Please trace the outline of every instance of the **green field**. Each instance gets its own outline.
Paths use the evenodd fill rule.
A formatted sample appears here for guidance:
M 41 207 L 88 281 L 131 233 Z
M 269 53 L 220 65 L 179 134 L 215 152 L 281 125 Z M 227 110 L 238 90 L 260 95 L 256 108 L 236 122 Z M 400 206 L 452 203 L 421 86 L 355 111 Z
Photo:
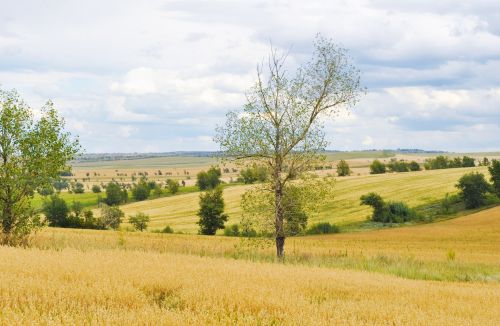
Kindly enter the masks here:
M 371 212 L 370 208 L 359 204 L 360 196 L 372 191 L 381 194 L 386 200 L 401 200 L 414 207 L 434 203 L 444 197 L 446 193 L 453 193 L 457 192 L 455 185 L 458 179 L 464 174 L 471 171 L 480 171 L 487 174 L 486 168 L 482 167 L 466 168 L 373 175 L 355 176 L 338 178 L 335 187 L 335 196 L 329 204 L 323 207 L 320 213 L 310 219 L 310 223 L 321 222 L 330 222 L 345 227 L 365 221 Z M 199 192 L 129 204 L 122 207 L 126 215 L 132 215 L 138 212 L 143 212 L 150 215 L 152 220 L 149 226 L 151 230 L 160 229 L 169 224 L 176 231 L 191 233 L 197 233 L 197 216 Z M 226 211 L 229 216 L 228 225 L 239 222 L 241 215 L 241 210 L 239 204 L 241 196 L 250 186 L 235 186 L 224 189 L 224 195 L 226 206 Z

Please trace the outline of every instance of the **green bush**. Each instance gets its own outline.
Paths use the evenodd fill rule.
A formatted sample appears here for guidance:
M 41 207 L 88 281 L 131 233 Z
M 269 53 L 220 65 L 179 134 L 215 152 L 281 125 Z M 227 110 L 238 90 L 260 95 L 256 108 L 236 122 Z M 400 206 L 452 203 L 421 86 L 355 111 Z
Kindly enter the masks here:
M 465 207 L 468 209 L 476 208 L 481 206 L 485 204 L 486 198 L 486 193 L 491 190 L 491 186 L 486 180 L 483 174 L 476 172 L 470 172 L 462 176 L 456 186 L 460 191 L 460 195 L 463 199 L 465 203 Z
M 174 231 L 173 228 L 167 225 L 167 226 L 164 227 L 161 231 L 161 233 L 166 233 L 170 234 L 175 232 Z
M 386 168 L 385 164 L 379 161 L 380 160 L 375 160 L 371 163 L 370 168 L 370 174 L 381 174 L 386 173 Z
M 417 219 L 418 217 L 415 211 L 407 206 L 405 203 L 396 201 L 384 202 L 381 196 L 373 192 L 368 194 L 361 196 L 361 204 L 366 205 L 372 206 L 374 210 L 372 215 L 371 220 L 375 222 L 390 223 L 402 223 L 407 222 L 411 220 Z
M 492 160 L 491 164 L 492 165 L 488 167 L 489 172 L 491 176 L 490 180 L 493 184 L 493 190 L 495 194 L 499 197 L 500 197 L 500 160 Z
M 235 237 L 240 236 L 239 224 L 234 224 L 230 226 L 229 226 L 224 229 L 224 235 L 226 236 L 230 236 Z
M 98 185 L 93 185 L 91 189 L 93 193 L 101 193 L 101 187 Z
M 322 223 L 317 223 L 312 225 L 307 229 L 306 234 L 311 234 L 309 235 L 316 234 L 326 234 L 339 233 L 340 231 L 339 227 L 333 224 L 327 223 L 328 222 L 324 222 Z
M 132 191 L 132 197 L 137 201 L 142 201 L 148 199 L 150 195 L 151 189 L 148 184 L 144 181 L 140 181 L 139 183 L 133 186 Z
M 340 160 L 338 164 L 337 165 L 337 172 L 338 176 L 349 176 L 352 172 L 348 164 L 345 160 Z
M 420 165 L 415 161 L 411 161 L 408 166 L 409 166 L 410 171 L 420 171 L 421 169 Z
M 224 214 L 224 203 L 222 190 L 221 186 L 216 188 L 208 191 L 200 195 L 200 201 L 199 203 L 200 207 L 197 215 L 201 218 L 199 220 L 197 224 L 201 227 L 198 233 L 206 235 L 214 235 L 218 229 L 224 229 L 224 224 L 228 218 L 227 214 Z
M 198 186 L 200 190 L 207 190 L 216 188 L 221 182 L 220 178 L 221 176 L 221 172 L 220 168 L 212 166 L 208 171 L 202 171 L 197 174 L 197 180 L 196 185 Z
M 142 232 L 143 231 L 147 229 L 147 226 L 150 220 L 150 216 L 144 213 L 140 212 L 136 213 L 138 214 L 129 217 L 129 222 L 134 228 L 135 229 Z

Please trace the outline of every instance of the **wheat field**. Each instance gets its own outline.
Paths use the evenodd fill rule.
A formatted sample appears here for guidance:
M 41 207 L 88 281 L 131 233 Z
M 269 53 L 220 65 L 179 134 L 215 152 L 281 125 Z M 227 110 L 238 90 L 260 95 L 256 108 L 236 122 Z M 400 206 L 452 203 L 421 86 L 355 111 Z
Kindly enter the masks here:
M 11 325 L 35 324 L 48 325 L 116 325 L 121 324 L 164 325 L 208 324 L 287 325 L 498 325 L 500 321 L 500 207 L 455 219 L 427 225 L 317 237 L 290 238 L 287 243 L 287 259 L 284 264 L 272 260 L 272 247 L 248 247 L 248 256 L 240 252 L 240 239 L 221 237 L 81 230 L 45 229 L 35 236 L 29 249 L 0 247 L 0 324 Z M 451 271 L 458 266 L 476 266 L 486 278 L 477 278 L 430 280 L 426 274 L 412 274 L 412 270 L 424 266 L 439 272 L 438 266 Z M 381 260 L 380 270 L 372 270 L 369 265 L 335 265 L 334 260 L 345 261 L 342 252 L 359 261 Z M 413 257 L 414 265 L 402 266 L 398 258 Z M 397 268 L 409 268 L 408 274 L 398 274 Z M 474 270 L 460 270 L 472 276 Z M 451 261 L 449 251 L 457 253 Z

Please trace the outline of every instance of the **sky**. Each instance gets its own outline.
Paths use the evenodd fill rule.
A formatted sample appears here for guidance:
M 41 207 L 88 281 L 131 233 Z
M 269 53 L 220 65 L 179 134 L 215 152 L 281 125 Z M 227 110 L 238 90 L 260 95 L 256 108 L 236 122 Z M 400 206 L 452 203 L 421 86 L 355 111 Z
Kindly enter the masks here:
M 269 54 L 271 44 L 279 50 L 289 52 L 289 60 L 298 66 L 312 54 L 314 37 L 318 32 L 347 49 L 361 73 L 361 79 L 368 92 L 349 114 L 326 122 L 328 149 L 339 150 L 414 148 L 453 151 L 500 151 L 500 1 L 462 1 L 442 0 L 401 1 L 397 0 L 307 1 L 160 1 L 156 0 L 140 1 L 117 0 L 55 1 L 0 0 L 0 87 L 5 90 L 16 89 L 32 108 L 39 108 L 50 98 L 65 119 L 67 130 L 78 136 L 86 152 L 146 152 L 218 150 L 212 139 L 216 125 L 223 123 L 227 111 L 241 108 L 245 103 L 245 93 L 255 81 L 257 65 Z

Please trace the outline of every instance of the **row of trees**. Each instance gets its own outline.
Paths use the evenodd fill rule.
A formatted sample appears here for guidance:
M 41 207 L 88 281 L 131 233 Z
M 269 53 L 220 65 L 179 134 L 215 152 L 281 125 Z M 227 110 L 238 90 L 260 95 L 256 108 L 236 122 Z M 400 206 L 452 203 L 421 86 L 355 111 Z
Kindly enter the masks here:
M 388 172 L 386 171 L 393 172 L 401 172 L 420 171 L 421 169 L 420 165 L 415 161 L 408 162 L 403 160 L 399 160 L 392 158 L 389 163 L 385 164 L 378 160 L 374 160 L 370 165 L 370 174 L 382 174 Z
M 425 160 L 424 166 L 426 170 L 445 169 L 450 168 L 471 167 L 475 167 L 475 159 L 467 156 L 451 158 L 446 156 L 440 155 L 433 158 L 429 158 Z

